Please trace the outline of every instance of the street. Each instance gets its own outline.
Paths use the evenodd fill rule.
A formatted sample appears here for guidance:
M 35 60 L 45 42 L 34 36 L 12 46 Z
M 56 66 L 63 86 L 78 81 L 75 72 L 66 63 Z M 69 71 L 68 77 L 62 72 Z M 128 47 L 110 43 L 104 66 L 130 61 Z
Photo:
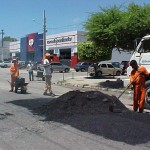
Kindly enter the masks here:
M 38 114 L 36 110 L 42 105 L 46 104 L 51 101 L 52 97 L 46 96 L 43 95 L 44 81 L 39 79 L 35 78 L 35 81 L 31 81 L 29 82 L 27 94 L 21 94 L 17 93 L 9 92 L 10 86 L 7 80 L 11 80 L 10 79 L 9 69 L 0 68 L 0 84 L 1 86 L 0 91 L 1 95 L 0 100 L 0 150 L 66 150 L 130 150 L 136 150 L 140 149 L 145 150 L 150 150 L 150 139 L 149 130 L 150 128 L 147 122 L 145 125 L 139 122 L 138 119 L 133 121 L 134 127 L 130 130 L 132 120 L 125 119 L 126 121 L 125 125 L 129 128 L 128 132 L 121 123 L 123 120 L 119 121 L 120 116 L 115 114 L 102 114 L 95 116 L 73 116 L 72 118 L 68 118 L 68 124 L 66 120 L 54 121 L 45 120 L 44 116 Z M 69 88 L 60 86 L 54 83 L 65 78 L 70 77 L 73 75 L 80 76 L 84 76 L 88 73 L 85 72 L 81 73 L 82 72 L 74 73 L 71 72 L 63 75 L 62 73 L 53 73 L 52 88 L 57 97 L 69 91 L 74 90 Z M 20 70 L 20 76 L 24 77 L 28 83 L 28 74 L 26 70 Z M 110 117 L 117 118 L 111 124 Z M 129 140 L 126 139 L 125 134 L 129 132 Z M 112 128 L 110 129 L 108 125 L 116 127 L 115 130 Z M 125 95 L 121 100 L 128 99 Z M 149 114 L 143 114 L 147 117 L 149 117 Z M 144 137 L 138 138 L 138 134 Z M 116 126 L 122 126 L 120 129 Z M 131 139 L 130 135 L 135 138 Z

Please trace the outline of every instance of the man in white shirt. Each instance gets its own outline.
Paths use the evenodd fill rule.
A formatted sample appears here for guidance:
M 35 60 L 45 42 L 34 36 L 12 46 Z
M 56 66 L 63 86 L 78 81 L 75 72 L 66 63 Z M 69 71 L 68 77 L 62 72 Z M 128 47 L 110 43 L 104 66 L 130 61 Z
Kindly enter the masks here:
M 29 62 L 26 69 L 27 69 L 27 70 L 29 74 L 29 79 L 30 81 L 34 81 L 33 69 L 33 65 L 31 61 L 29 61 Z
M 43 63 L 44 69 L 44 71 L 43 75 L 45 76 L 45 87 L 43 95 L 46 95 L 55 96 L 52 91 L 51 87 L 51 83 L 52 73 L 50 62 L 50 54 L 48 53 L 46 53 L 44 59 Z M 47 93 L 48 92 L 50 93 Z

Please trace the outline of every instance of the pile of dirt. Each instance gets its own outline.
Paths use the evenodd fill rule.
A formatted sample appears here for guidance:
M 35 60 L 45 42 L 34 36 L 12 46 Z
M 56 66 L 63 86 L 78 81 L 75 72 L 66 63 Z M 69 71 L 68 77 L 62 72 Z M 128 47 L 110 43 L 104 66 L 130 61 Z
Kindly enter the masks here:
M 115 108 L 118 108 L 122 110 L 124 109 L 128 109 L 116 98 L 118 97 L 108 95 L 103 93 L 99 91 L 87 91 L 83 92 L 78 90 L 76 90 L 68 92 L 46 104 L 39 108 L 38 108 L 41 114 L 48 116 L 50 118 L 54 118 L 69 115 L 79 114 L 92 115 L 104 113 L 108 113 L 109 111 L 109 107 L 116 99 Z
M 123 81 L 118 78 L 116 81 L 114 81 L 106 80 L 105 82 L 101 82 L 100 85 L 102 87 L 106 88 L 110 88 L 117 89 L 125 87 L 124 86 Z

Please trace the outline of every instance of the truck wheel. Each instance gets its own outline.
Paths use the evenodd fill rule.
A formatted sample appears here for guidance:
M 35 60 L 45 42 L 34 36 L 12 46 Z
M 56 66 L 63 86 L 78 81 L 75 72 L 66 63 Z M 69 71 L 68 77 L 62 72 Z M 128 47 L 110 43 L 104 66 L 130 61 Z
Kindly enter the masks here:
M 145 99 L 146 103 L 150 105 L 150 80 L 149 80 L 147 81 L 146 82 L 146 94 Z

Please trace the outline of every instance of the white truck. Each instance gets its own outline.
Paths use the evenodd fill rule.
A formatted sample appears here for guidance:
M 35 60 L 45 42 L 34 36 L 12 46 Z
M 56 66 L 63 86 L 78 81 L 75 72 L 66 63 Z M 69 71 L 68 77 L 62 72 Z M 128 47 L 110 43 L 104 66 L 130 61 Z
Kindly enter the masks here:
M 132 60 L 136 60 L 139 66 L 141 65 L 145 67 L 146 67 L 147 71 L 150 72 L 150 35 L 146 35 L 148 36 L 144 36 L 140 41 L 136 47 L 136 48 L 133 54 L 130 59 L 130 61 Z M 148 104 L 150 104 L 150 78 L 149 76 L 146 80 L 146 95 L 145 99 Z M 129 76 L 132 69 L 133 68 L 129 67 L 127 69 L 127 76 Z

